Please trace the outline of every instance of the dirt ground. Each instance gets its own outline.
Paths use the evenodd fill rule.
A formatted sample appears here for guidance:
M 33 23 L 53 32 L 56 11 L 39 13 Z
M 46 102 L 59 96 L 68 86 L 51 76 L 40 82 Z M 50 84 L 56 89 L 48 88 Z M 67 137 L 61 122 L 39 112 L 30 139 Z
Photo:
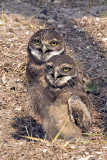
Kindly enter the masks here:
M 30 36 L 40 28 L 54 27 L 65 36 L 66 43 L 69 47 L 71 52 L 73 51 L 76 58 L 84 73 L 88 80 L 96 88 L 90 93 L 88 93 L 95 107 L 96 112 L 93 115 L 93 123 L 91 131 L 91 134 L 96 134 L 107 135 L 107 7 L 103 0 L 65 0 L 18 0 L 1 0 L 0 3 L 0 71 L 0 160 L 45 160 L 43 159 L 52 160 L 107 160 L 107 137 L 91 135 L 88 142 L 74 142 L 72 141 L 68 143 L 58 139 L 54 144 L 29 140 L 21 137 L 19 135 L 44 138 L 44 133 L 38 118 L 33 114 L 30 108 L 29 96 L 27 92 L 25 70 L 26 72 L 27 54 L 26 49 Z

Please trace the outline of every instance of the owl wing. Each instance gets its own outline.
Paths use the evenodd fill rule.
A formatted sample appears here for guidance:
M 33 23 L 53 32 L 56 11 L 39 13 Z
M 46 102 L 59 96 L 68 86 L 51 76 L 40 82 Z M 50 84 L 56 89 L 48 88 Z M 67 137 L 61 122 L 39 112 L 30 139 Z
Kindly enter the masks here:
M 38 68 L 37 70 L 37 65 L 31 62 L 28 62 L 27 65 L 26 70 L 26 74 L 27 80 L 30 85 L 32 85 L 35 80 L 36 80 L 39 75 Z
M 77 95 L 73 95 L 69 98 L 68 102 L 69 108 L 69 112 L 72 120 L 73 118 L 74 120 L 76 125 L 80 127 L 82 130 L 83 128 L 83 132 L 85 129 L 85 131 L 89 129 L 89 124 L 91 124 L 91 111 L 88 109 L 87 104 L 88 103 L 85 103 L 87 95 L 86 97 L 84 93 L 85 99 L 85 101 L 83 101 L 83 94 L 81 99 L 81 97 Z
M 27 82 L 27 88 L 29 93 L 31 104 L 31 108 L 32 106 L 33 110 L 38 117 L 40 117 L 40 112 L 42 104 L 42 95 L 43 89 L 46 84 L 45 85 L 44 74 L 43 64 L 42 66 L 32 62 L 28 62 L 26 70 L 26 76 L 27 80 L 28 84 Z

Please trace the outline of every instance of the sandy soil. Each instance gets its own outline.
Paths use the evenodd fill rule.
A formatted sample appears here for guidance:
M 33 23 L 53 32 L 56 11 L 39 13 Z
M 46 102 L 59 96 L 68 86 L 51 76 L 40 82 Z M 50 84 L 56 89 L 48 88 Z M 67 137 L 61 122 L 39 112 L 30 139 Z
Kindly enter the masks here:
M 39 29 L 53 26 L 64 35 L 67 44 L 72 52 L 73 51 L 77 60 L 89 82 L 97 88 L 92 93 L 88 93 L 95 107 L 96 112 L 93 115 L 93 123 L 91 133 L 102 134 L 107 135 L 107 16 L 107 7 L 102 0 L 94 0 L 96 1 L 88 0 L 76 0 L 78 1 L 62 0 L 37 0 L 2 0 L 0 3 L 0 64 L 0 160 L 42 160 L 46 159 L 53 160 L 106 160 L 107 152 L 107 139 L 101 136 L 96 136 L 94 135 L 89 137 L 89 141 L 83 143 L 70 141 L 68 144 L 61 140 L 57 140 L 54 144 L 29 140 L 21 137 L 19 135 L 44 138 L 44 134 L 39 119 L 32 112 L 29 106 L 30 106 L 28 93 L 26 87 L 26 79 L 25 75 L 27 59 L 27 52 L 26 50 L 28 41 L 31 35 Z

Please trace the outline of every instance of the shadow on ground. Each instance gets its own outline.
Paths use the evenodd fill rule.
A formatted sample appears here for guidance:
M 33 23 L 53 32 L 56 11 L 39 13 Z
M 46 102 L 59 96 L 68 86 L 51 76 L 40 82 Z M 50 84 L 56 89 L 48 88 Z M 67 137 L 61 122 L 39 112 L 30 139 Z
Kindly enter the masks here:
M 13 133 L 12 134 L 13 137 L 18 140 L 22 139 L 21 135 L 22 136 L 27 136 L 40 138 L 44 138 L 44 132 L 42 126 L 42 125 L 37 123 L 36 120 L 35 120 L 31 117 L 16 117 L 15 119 L 14 117 L 12 124 L 11 123 L 13 129 L 14 128 L 16 131 Z

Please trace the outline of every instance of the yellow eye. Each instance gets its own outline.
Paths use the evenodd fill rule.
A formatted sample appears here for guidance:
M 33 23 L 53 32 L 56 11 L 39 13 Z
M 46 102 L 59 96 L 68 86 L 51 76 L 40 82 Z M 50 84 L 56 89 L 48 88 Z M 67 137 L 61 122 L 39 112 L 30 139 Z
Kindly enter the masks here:
M 55 41 L 51 41 L 53 42 L 50 42 L 51 46 L 53 46 L 53 47 L 57 45 L 59 43 Z
M 71 69 L 68 67 L 64 67 L 63 70 L 65 72 L 67 72 Z
M 53 70 L 53 66 L 48 66 L 45 68 L 49 71 L 52 71 Z
M 41 41 L 39 40 L 41 39 L 36 39 L 35 42 L 38 46 L 39 45 Z

